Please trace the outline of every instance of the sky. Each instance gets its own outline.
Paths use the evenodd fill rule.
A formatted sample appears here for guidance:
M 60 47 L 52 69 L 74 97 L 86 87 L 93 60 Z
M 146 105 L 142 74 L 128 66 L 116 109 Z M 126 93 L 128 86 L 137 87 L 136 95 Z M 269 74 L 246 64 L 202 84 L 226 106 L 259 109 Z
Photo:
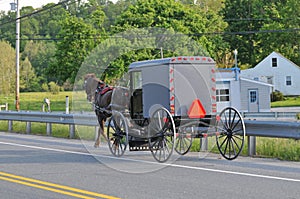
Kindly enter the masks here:
M 19 0 L 20 7 L 28 6 L 32 6 L 34 8 L 39 8 L 49 3 L 57 3 L 60 1 L 58 0 Z M 6 12 L 10 10 L 10 3 L 12 3 L 17 0 L 0 0 L 0 10 L 2 10 L 6 11 Z

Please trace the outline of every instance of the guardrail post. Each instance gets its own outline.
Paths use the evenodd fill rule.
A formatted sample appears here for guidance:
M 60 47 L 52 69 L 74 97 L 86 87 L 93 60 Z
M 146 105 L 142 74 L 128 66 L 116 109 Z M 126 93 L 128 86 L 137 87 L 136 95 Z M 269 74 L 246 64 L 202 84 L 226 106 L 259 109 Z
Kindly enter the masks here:
M 64 113 L 69 114 L 69 98 L 70 97 L 66 96 L 66 112 Z
M 13 122 L 14 121 L 10 120 L 8 122 L 8 131 L 11 132 L 13 131 Z
M 72 140 L 75 136 L 75 125 L 69 125 L 69 135 Z
M 47 136 L 51 136 L 52 134 L 52 124 L 50 123 L 46 123 L 46 134 Z
M 248 156 L 252 156 L 256 155 L 256 136 L 248 136 Z
M 201 145 L 200 148 L 201 146 L 200 151 L 207 151 L 208 149 L 208 138 L 206 137 L 200 138 L 201 140 Z
M 26 122 L 26 133 L 29 134 L 31 133 L 31 122 Z

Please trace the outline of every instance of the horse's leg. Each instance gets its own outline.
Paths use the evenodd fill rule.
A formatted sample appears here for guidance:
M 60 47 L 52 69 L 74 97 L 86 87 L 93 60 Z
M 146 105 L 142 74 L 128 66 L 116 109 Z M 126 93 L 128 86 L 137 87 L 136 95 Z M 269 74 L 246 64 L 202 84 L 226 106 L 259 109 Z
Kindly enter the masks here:
M 102 134 L 106 141 L 108 141 L 106 134 L 105 136 L 104 128 L 105 120 L 102 120 L 102 124 L 100 125 L 102 130 L 101 129 L 101 134 Z
M 96 138 L 94 146 L 96 148 L 98 148 L 100 144 L 100 140 L 101 130 L 101 126 L 98 130 L 97 138 Z
M 103 124 L 102 126 L 103 122 L 103 118 L 101 116 L 97 115 L 98 119 L 98 122 L 100 126 L 98 130 L 97 138 L 96 138 L 94 146 L 96 148 L 98 148 L 100 144 L 100 137 L 102 133 L 103 135 Z

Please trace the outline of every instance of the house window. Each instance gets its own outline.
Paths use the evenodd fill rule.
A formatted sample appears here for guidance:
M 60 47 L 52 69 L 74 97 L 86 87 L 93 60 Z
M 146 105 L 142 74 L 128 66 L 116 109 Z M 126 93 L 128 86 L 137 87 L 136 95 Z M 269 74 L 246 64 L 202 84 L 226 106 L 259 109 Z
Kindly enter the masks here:
M 291 86 L 292 85 L 292 81 L 291 76 L 286 76 L 286 84 L 287 86 Z
M 259 81 L 259 78 L 258 77 L 254 77 L 255 82 L 256 81 Z
M 272 58 L 272 67 L 277 67 L 277 58 Z
M 217 89 L 216 92 L 216 101 L 219 102 L 226 102 L 230 101 L 229 90 L 230 89 Z
M 249 92 L 250 96 L 250 103 L 255 103 L 257 100 L 257 91 L 253 91 L 255 90 Z

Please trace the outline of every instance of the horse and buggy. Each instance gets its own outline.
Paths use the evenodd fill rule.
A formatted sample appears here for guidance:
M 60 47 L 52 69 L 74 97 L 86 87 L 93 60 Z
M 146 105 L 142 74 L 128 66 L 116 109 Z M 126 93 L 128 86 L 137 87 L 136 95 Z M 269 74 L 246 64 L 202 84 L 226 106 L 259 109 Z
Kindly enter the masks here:
M 141 61 L 132 63 L 129 67 L 129 88 L 119 87 L 109 87 L 99 80 L 96 81 L 97 87 L 89 93 L 86 88 L 89 101 L 94 97 L 95 111 L 100 124 L 99 134 L 95 146 L 99 144 L 100 133 L 104 135 L 104 121 L 108 119 L 107 123 L 106 136 L 109 148 L 112 154 L 116 156 L 122 156 L 127 148 L 131 151 L 141 151 L 150 150 L 155 160 L 159 162 L 166 162 L 171 156 L 174 150 L 181 155 L 186 154 L 190 149 L 195 138 L 202 138 L 208 136 L 215 136 L 217 148 L 222 156 L 229 160 L 235 159 L 241 152 L 244 144 L 245 136 L 245 127 L 243 119 L 238 110 L 232 107 L 227 107 L 217 114 L 217 102 L 220 96 L 217 96 L 215 62 L 210 57 L 194 56 L 183 56 L 155 60 Z M 96 78 L 86 77 L 85 81 L 87 85 L 90 80 Z

